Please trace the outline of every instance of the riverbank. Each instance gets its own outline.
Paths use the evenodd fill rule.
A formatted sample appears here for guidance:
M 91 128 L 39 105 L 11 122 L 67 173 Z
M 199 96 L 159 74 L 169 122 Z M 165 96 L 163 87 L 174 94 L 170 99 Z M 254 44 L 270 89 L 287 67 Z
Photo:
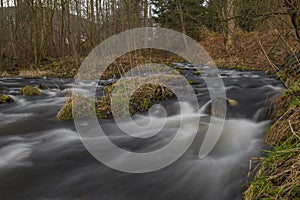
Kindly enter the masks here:
M 294 40 L 291 34 L 288 34 L 284 36 L 280 35 L 276 30 L 268 30 L 270 31 L 250 32 L 238 32 L 235 39 L 233 46 L 226 48 L 224 41 L 224 35 L 209 31 L 203 33 L 203 37 L 204 39 L 199 42 L 206 50 L 214 60 L 218 68 L 245 70 L 263 70 L 268 73 L 274 72 L 266 58 L 265 52 L 274 61 L 280 64 L 284 62 L 284 58 L 291 54 L 291 50 L 296 49 L 298 44 Z M 36 77 L 45 77 L 70 78 L 74 77 L 77 73 L 82 61 L 84 60 L 84 56 L 81 56 L 79 60 L 72 57 L 50 58 L 43 60 L 39 66 L 31 65 L 27 66 L 17 63 L 7 66 L 3 66 L 0 72 L 0 77 L 26 77 L 31 78 Z M 150 63 L 162 63 L 168 65 L 172 65 L 173 62 L 184 62 L 184 59 L 174 54 L 168 52 L 150 49 L 143 51 L 131 52 L 120 57 L 113 63 L 109 67 L 104 76 L 104 78 L 111 78 L 115 74 L 119 75 L 121 73 L 141 64 Z
M 251 160 L 250 163 L 254 162 L 258 160 L 259 164 L 255 169 L 251 170 L 252 175 L 250 184 L 248 189 L 244 194 L 245 200 L 262 199 L 300 199 L 300 88 L 300 84 L 299 61 L 291 65 L 289 65 L 288 61 L 284 67 L 278 71 L 277 75 L 285 84 L 287 88 L 282 95 L 274 99 L 270 104 L 268 111 L 273 121 L 272 125 L 267 130 L 265 136 L 265 142 L 272 146 L 272 150 L 266 152 L 266 157 Z

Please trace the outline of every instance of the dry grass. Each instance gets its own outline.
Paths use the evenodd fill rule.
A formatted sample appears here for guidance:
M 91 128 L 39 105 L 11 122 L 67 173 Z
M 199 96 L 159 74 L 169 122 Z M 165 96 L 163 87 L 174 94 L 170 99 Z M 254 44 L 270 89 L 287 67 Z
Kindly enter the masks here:
M 28 86 L 26 86 L 22 88 L 21 87 L 20 94 L 28 96 L 33 96 L 42 94 L 41 93 L 41 92 L 37 87 L 26 85 Z
M 13 75 L 7 72 L 8 71 L 3 71 L 0 75 L 0 77 L 12 77 Z
M 292 123 L 289 127 L 289 131 L 296 133 L 294 134 L 291 133 L 289 137 L 275 147 L 275 149 L 271 151 L 267 151 L 267 157 L 261 158 L 260 169 L 256 174 L 248 189 L 245 193 L 245 200 L 262 199 L 284 199 L 288 200 L 293 199 L 293 200 L 300 199 L 300 145 L 299 130 L 298 133 L 294 130 Z
M 47 70 L 39 71 L 41 70 L 20 70 L 18 76 L 21 77 L 35 78 L 40 77 L 45 77 L 43 76 L 49 77 L 53 75 L 53 73 L 51 71 Z
M 296 200 L 300 200 L 300 88 L 299 73 L 298 71 L 300 64 L 297 57 L 295 57 L 291 65 L 289 60 L 287 61 L 285 66 L 278 68 L 274 65 L 278 79 L 283 81 L 287 88 L 284 94 L 274 99 L 271 103 L 268 112 L 274 122 L 265 135 L 265 141 L 275 148 L 270 151 L 266 151 L 267 155 L 261 159 L 259 171 L 254 175 L 253 179 L 244 195 L 245 200 L 262 199 L 273 199 Z
M 290 50 L 290 48 L 296 48 L 297 44 L 294 39 L 292 34 L 283 37 L 275 30 L 268 31 L 244 32 L 241 31 L 237 33 L 235 42 L 233 47 L 229 49 L 225 49 L 224 39 L 224 35 L 212 33 L 207 35 L 206 39 L 199 42 L 208 52 L 214 60 L 217 66 L 221 68 L 231 68 L 245 70 L 268 70 L 269 63 L 260 47 L 260 42 L 264 47 L 270 58 L 278 63 L 282 63 Z M 289 46 L 285 45 L 288 41 Z
M 170 99 L 175 96 L 171 90 L 167 88 L 163 85 L 155 82 L 153 78 L 151 79 L 152 81 L 142 85 L 141 87 L 136 88 L 135 85 L 142 78 L 139 77 L 131 79 L 126 79 L 110 86 L 106 86 L 104 95 L 101 100 L 95 100 L 95 111 L 98 118 L 104 119 L 113 117 L 111 102 L 112 104 L 112 94 L 114 94 L 114 117 L 126 117 L 129 115 L 134 115 L 135 113 L 139 113 L 148 111 L 157 101 Z M 72 98 L 67 98 L 66 102 L 62 109 L 58 112 L 57 118 L 61 120 L 68 120 L 73 118 L 72 113 Z M 92 100 L 85 97 L 80 97 L 80 101 L 76 102 L 82 102 L 82 111 L 78 109 L 80 116 L 91 112 L 86 112 L 86 109 L 91 109 L 86 107 L 86 102 Z M 129 91 L 133 91 L 130 97 Z M 169 76 L 172 77 L 174 78 L 174 76 Z M 74 98 L 74 96 L 71 97 Z
M 8 95 L 0 94 L 0 104 L 5 103 L 13 103 L 14 101 L 14 99 Z

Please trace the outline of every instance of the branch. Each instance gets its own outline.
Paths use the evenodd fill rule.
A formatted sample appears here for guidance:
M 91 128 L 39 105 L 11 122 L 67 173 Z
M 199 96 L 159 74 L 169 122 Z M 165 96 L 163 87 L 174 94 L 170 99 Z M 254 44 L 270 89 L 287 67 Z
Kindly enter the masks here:
M 289 121 L 289 125 L 292 132 L 294 136 L 296 136 L 300 141 L 300 136 L 298 136 L 294 130 L 290 121 L 289 119 L 288 123 Z

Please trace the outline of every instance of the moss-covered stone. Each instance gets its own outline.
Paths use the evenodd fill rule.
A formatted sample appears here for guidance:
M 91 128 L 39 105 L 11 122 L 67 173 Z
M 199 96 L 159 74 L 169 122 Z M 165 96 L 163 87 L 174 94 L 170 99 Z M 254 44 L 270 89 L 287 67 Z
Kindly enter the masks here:
M 229 110 L 233 107 L 237 106 L 238 104 L 238 102 L 236 100 L 228 98 L 225 99 L 219 98 L 215 99 L 213 101 L 214 105 L 215 103 L 215 107 L 216 108 L 212 109 L 212 103 L 209 104 L 206 108 L 204 112 L 207 114 L 218 117 L 223 117 L 226 112 L 226 109 Z M 226 105 L 226 107 L 222 106 L 225 105 Z
M 198 83 L 198 82 L 191 80 L 189 82 L 190 85 L 197 85 Z
M 193 73 L 195 75 L 201 75 L 201 71 L 198 70 Z
M 78 115 L 79 116 L 89 117 L 85 115 L 92 112 L 86 111 L 90 109 L 95 109 L 96 114 L 98 118 L 103 119 L 113 118 L 111 103 L 112 94 L 115 88 L 118 91 L 114 93 L 114 107 L 115 105 L 114 113 L 114 117 L 126 117 L 133 114 L 148 111 L 157 101 L 164 100 L 171 98 L 175 96 L 170 89 L 167 88 L 160 84 L 148 83 L 136 89 L 131 96 L 129 100 L 129 105 L 127 101 L 128 99 L 128 95 L 126 91 L 131 91 L 131 89 L 126 90 L 121 87 L 117 87 L 116 83 L 110 86 L 106 86 L 105 91 L 105 96 L 103 96 L 101 100 L 96 100 L 86 97 L 81 96 L 76 102 L 83 105 L 80 105 L 80 109 L 75 110 L 79 112 Z M 65 104 L 56 116 L 60 120 L 69 120 L 73 118 L 72 113 L 72 99 L 68 98 Z M 86 105 L 92 105 L 85 102 L 87 101 L 91 101 L 95 102 L 95 108 L 90 108 Z M 77 98 L 73 96 L 72 98 Z
M 32 86 L 27 86 L 23 87 L 20 91 L 20 93 L 23 95 L 30 96 L 39 95 L 41 94 L 40 90 L 36 87 Z
M 0 104 L 5 103 L 10 103 L 14 102 L 14 99 L 11 97 L 7 95 L 1 95 L 0 93 Z

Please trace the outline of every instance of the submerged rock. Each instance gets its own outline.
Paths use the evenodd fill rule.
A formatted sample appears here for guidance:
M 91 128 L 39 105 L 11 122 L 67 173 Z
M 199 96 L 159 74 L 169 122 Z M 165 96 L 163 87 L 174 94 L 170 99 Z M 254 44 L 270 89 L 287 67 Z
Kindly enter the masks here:
M 201 71 L 198 70 L 193 73 L 195 75 L 201 75 Z
M 7 95 L 0 95 L 0 104 L 5 103 L 10 103 L 14 102 L 14 99 L 11 97 Z
M 49 88 L 47 86 L 40 84 L 38 86 L 39 89 L 44 90 L 48 90 Z
M 232 107 L 234 107 L 238 105 L 238 102 L 232 99 L 226 98 L 227 99 L 218 98 L 213 100 L 215 107 L 216 108 L 212 109 L 211 103 L 206 107 L 205 112 L 207 114 L 217 117 L 224 117 L 224 113 L 225 114 L 229 111 L 230 111 Z
M 41 94 L 40 90 L 36 87 L 32 86 L 28 86 L 28 85 L 24 87 L 20 90 L 20 93 L 23 95 L 30 96 L 39 95 Z

